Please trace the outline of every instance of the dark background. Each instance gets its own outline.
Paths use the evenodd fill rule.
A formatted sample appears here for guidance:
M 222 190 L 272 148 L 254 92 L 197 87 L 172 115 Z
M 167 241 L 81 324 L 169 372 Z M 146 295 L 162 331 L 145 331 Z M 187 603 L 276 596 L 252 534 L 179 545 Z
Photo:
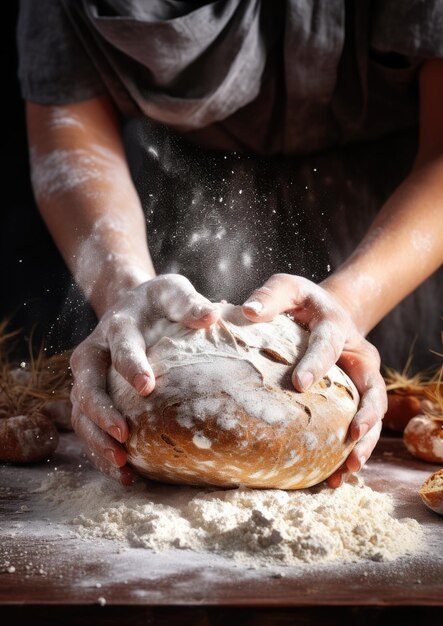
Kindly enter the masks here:
M 72 334 L 69 316 L 64 315 L 62 320 L 57 320 L 71 284 L 70 274 L 55 246 L 39 214 L 33 195 L 30 180 L 24 103 L 21 97 L 17 75 L 16 28 L 18 2 L 8 2 L 5 7 L 6 21 L 3 25 L 3 55 L 4 59 L 3 92 L 3 140 L 1 145 L 2 179 L 3 198 L 0 221 L 0 320 L 9 319 L 9 328 L 23 330 L 15 347 L 17 358 L 26 358 L 29 338 L 32 334 L 34 347 L 39 348 L 44 339 L 49 351 L 56 351 L 73 346 L 76 339 Z M 89 318 L 85 326 L 92 322 Z

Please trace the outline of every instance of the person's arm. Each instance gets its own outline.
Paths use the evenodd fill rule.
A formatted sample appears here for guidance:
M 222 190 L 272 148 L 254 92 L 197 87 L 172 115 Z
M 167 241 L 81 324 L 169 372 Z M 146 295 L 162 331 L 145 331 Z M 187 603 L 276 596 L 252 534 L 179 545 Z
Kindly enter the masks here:
M 73 428 L 86 445 L 86 452 L 96 467 L 125 483 L 132 482 L 132 472 L 126 465 L 126 452 L 123 445 L 129 434 L 125 419 L 113 406 L 106 390 L 107 372 L 111 364 L 142 395 L 148 395 L 154 388 L 155 378 L 147 358 L 144 331 L 157 318 L 163 316 L 194 328 L 211 326 L 219 316 L 215 307 L 198 293 L 184 277 L 173 275 L 156 277 L 147 246 L 145 223 L 141 205 L 129 173 L 116 114 L 110 101 L 105 96 L 65 106 L 45 106 L 27 103 L 27 118 L 33 188 L 40 211 L 57 245 L 76 280 L 92 304 L 99 319 L 96 329 L 74 351 L 71 360 L 74 382 L 71 395 Z
M 443 263 L 443 60 L 425 62 L 420 75 L 420 141 L 418 153 L 411 173 L 384 205 L 365 237 L 348 260 L 318 286 L 301 277 L 284 274 L 275 275 L 252 294 L 243 306 L 244 313 L 251 321 L 265 321 L 284 311 L 292 313 L 295 320 L 310 328 L 311 334 L 308 349 L 293 372 L 293 384 L 298 389 L 303 390 L 322 377 L 334 363 L 338 362 L 354 381 L 361 395 L 360 407 L 350 427 L 350 437 L 357 442 L 344 465 L 329 478 L 329 485 L 338 486 L 345 473 L 358 471 L 370 456 L 379 438 L 382 419 L 387 408 L 385 386 L 380 371 L 380 358 L 376 349 L 365 339 L 365 335 L 393 308 Z
M 433 60 L 424 64 L 420 78 L 420 128 L 419 149 L 412 171 L 383 206 L 363 240 L 348 260 L 332 275 L 321 284 L 336 296 L 349 312 L 362 334 L 366 334 L 391 310 L 437 269 L 443 262 L 443 60 Z
M 156 275 L 147 248 L 145 223 L 139 199 L 131 179 L 124 151 L 119 124 L 111 102 L 105 96 L 62 106 L 50 106 L 27 103 L 27 121 L 33 188 L 40 212 L 75 279 L 88 297 L 99 318 L 118 299 L 121 292 L 128 288 L 135 287 Z

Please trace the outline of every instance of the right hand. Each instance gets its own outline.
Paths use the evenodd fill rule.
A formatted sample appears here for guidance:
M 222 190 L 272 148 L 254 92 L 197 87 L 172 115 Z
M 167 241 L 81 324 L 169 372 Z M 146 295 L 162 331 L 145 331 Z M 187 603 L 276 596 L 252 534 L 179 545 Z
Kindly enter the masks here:
M 360 471 L 375 447 L 380 435 L 383 417 L 387 408 L 386 386 L 380 372 L 380 357 L 376 347 L 369 343 L 358 329 L 349 311 L 336 295 L 325 286 L 316 284 L 303 277 L 281 273 L 274 275 L 251 295 L 243 306 L 244 315 L 253 322 L 264 322 L 272 320 L 279 313 L 289 313 L 296 322 L 309 329 L 310 333 L 308 348 L 294 369 L 292 380 L 297 391 L 305 391 L 314 383 L 319 381 L 336 362 L 351 377 L 360 394 L 359 408 L 349 427 L 348 436 L 356 444 L 343 464 L 328 479 L 329 486 L 334 488 L 340 485 L 346 474 Z
M 155 321 L 164 318 L 181 323 L 190 328 L 208 328 L 218 320 L 219 312 L 216 306 L 196 291 L 192 285 L 185 277 L 174 274 L 164 274 L 128 291 L 111 309 L 105 313 L 92 333 L 74 351 L 71 358 L 71 367 L 74 379 L 71 395 L 72 405 L 72 425 L 76 433 L 85 445 L 87 456 L 96 468 L 127 485 L 134 481 L 133 471 L 127 464 L 127 454 L 123 445 L 129 436 L 126 420 L 114 407 L 106 389 L 107 374 L 111 365 L 143 396 L 149 395 L 155 387 L 155 377 L 146 355 L 145 333 Z

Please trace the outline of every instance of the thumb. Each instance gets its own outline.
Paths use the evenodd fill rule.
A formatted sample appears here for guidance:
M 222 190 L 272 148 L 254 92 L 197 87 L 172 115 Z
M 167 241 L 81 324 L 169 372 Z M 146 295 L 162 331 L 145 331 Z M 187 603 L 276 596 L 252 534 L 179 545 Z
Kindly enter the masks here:
M 300 290 L 298 282 L 298 277 L 287 274 L 275 274 L 260 287 L 251 294 L 242 306 L 242 312 L 248 320 L 259 322 L 270 321 L 279 314 L 290 310 L 297 306 Z

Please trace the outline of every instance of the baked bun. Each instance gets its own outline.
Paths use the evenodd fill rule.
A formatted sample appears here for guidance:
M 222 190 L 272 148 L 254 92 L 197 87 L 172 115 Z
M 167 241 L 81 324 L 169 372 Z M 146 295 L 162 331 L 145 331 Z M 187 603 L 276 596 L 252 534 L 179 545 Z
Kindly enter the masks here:
M 50 418 L 40 413 L 34 413 L 30 415 L 23 415 L 0 419 L 0 462 L 7 462 L 19 464 L 41 461 L 48 458 L 55 450 L 58 444 L 59 436 L 56 428 Z
M 424 415 L 420 415 L 411 419 L 404 430 L 403 436 L 403 440 L 408 451 L 416 457 L 429 462 L 436 463 L 443 463 L 443 421 Z
M 411 419 L 422 412 L 422 406 L 421 406 L 423 398 L 410 394 L 405 394 L 392 392 L 388 392 L 388 408 L 383 420 L 383 428 L 396 432 L 403 432 L 406 426 Z
M 221 305 L 221 320 L 210 329 L 192 330 L 164 319 L 149 331 L 147 356 L 156 376 L 156 388 L 148 398 L 142 397 L 111 367 L 107 386 L 115 405 L 128 419 L 130 434 L 127 444 L 128 461 L 140 474 L 159 481 L 197 485 L 234 486 L 292 489 L 307 487 L 323 481 L 343 463 L 354 445 L 347 436 L 348 427 L 357 410 L 359 399 L 357 390 L 347 375 L 335 365 L 322 380 L 304 393 L 296 392 L 290 379 L 294 366 L 306 350 L 309 334 L 285 315 L 279 315 L 271 322 L 253 324 L 244 317 L 239 306 Z
M 443 515 L 443 469 L 440 469 L 429 476 L 423 483 L 418 492 L 422 500 L 426 506 L 435 512 Z

